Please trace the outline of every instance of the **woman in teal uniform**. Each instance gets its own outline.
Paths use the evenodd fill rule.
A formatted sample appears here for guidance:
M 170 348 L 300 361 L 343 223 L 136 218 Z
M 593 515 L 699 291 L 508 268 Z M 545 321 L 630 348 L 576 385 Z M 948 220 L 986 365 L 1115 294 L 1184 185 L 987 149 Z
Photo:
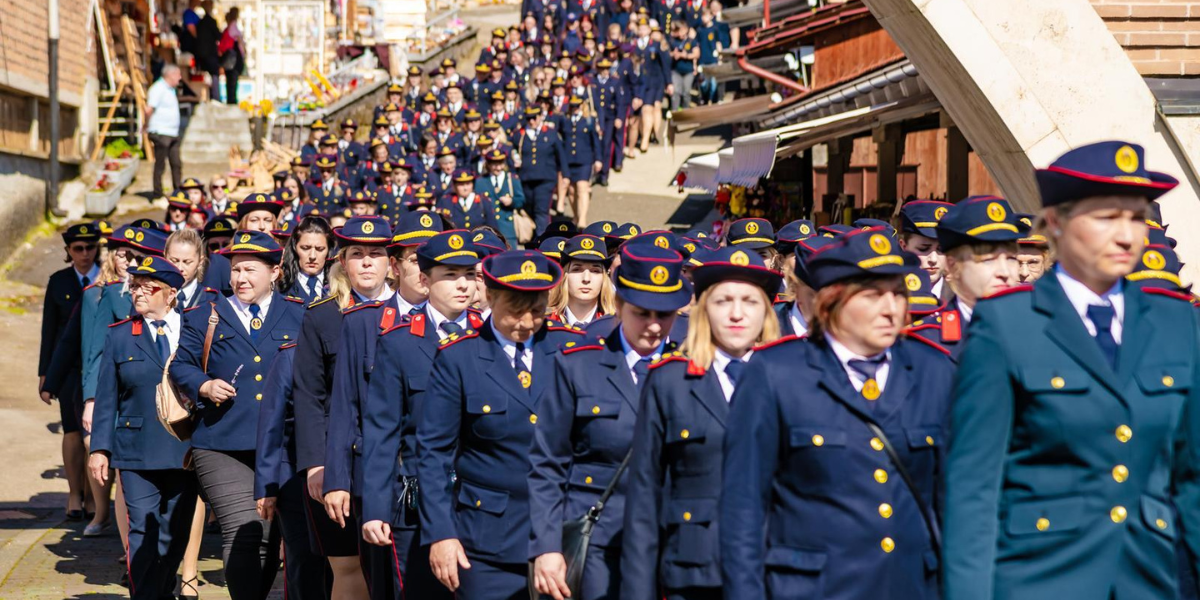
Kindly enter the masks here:
M 1149 202 L 1178 185 L 1171 176 L 1146 170 L 1142 147 L 1112 140 L 1074 149 L 1037 174 L 1048 235 L 1059 259 L 1053 270 L 1030 286 L 1020 286 L 977 303 L 955 385 L 951 440 L 945 473 L 944 590 L 946 600 L 999 600 L 1176 598 L 1180 591 L 1175 540 L 1186 540 L 1193 567 L 1200 542 L 1200 485 L 1197 437 L 1200 433 L 1200 335 L 1195 311 L 1186 296 L 1157 287 L 1138 288 L 1125 281 L 1142 255 Z

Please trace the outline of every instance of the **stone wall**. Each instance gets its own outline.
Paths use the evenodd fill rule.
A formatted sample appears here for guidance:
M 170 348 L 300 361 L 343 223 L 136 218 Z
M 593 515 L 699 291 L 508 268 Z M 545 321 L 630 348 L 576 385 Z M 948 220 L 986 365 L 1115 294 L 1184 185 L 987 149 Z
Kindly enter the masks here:
M 1139 73 L 1145 76 L 1200 76 L 1200 2 L 1185 0 L 1090 0 L 1108 28 L 1123 47 Z

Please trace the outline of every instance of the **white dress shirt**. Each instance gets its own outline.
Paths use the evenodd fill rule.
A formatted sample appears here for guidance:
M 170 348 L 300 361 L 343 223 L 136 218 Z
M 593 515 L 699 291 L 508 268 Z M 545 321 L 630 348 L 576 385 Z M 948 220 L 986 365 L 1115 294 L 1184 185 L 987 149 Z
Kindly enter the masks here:
M 186 302 L 182 302 L 183 308 L 187 308 L 195 304 L 195 300 L 199 289 L 199 279 L 193 279 L 192 281 L 181 288 L 178 293 L 182 294 Z
M 405 315 L 410 313 L 415 308 L 424 308 L 428 302 L 425 301 L 415 304 L 408 302 L 400 293 L 394 293 L 400 315 Z
M 241 323 L 247 332 L 251 333 L 251 322 L 254 316 L 250 314 L 249 305 L 243 304 L 235 294 L 227 297 L 229 303 Z M 260 310 L 258 317 L 265 323 L 270 305 L 274 294 L 268 294 L 262 301 L 258 303 Z
M 309 276 L 301 271 L 298 275 L 299 282 L 304 289 L 312 289 L 317 297 L 322 297 L 325 293 L 324 289 L 323 272 L 315 276 Z M 315 280 L 315 289 L 313 286 L 313 280 Z
M 1097 333 L 1096 327 L 1087 315 L 1087 308 L 1091 305 L 1111 306 L 1115 312 L 1111 327 L 1111 333 L 1118 346 L 1122 342 L 1124 307 L 1124 297 L 1121 279 L 1117 281 L 1112 287 L 1103 294 L 1098 295 L 1069 274 L 1058 263 L 1055 267 L 1055 274 L 1068 299 L 1079 316 L 1090 335 L 1094 337 Z
M 583 326 L 589 324 L 594 320 L 598 310 L 599 304 L 597 303 L 588 314 L 581 318 L 576 317 L 569 307 L 565 307 L 563 313 L 564 320 L 567 325 L 576 326 Z
M 425 305 L 425 311 L 430 324 L 437 333 L 440 339 L 444 339 L 450 335 L 441 329 L 441 325 L 446 322 L 451 320 L 440 312 L 431 304 L 427 302 Z M 458 318 L 452 321 L 456 323 L 465 331 L 470 328 L 466 309 L 460 313 Z
M 803 336 L 807 334 L 809 330 L 809 327 L 806 320 L 801 312 L 795 302 L 793 302 L 788 314 L 789 321 L 796 336 Z
M 969 324 L 973 316 L 973 305 L 967 306 L 960 297 L 956 305 L 960 314 L 963 324 Z
M 830 345 L 856 391 L 861 392 L 866 380 L 863 375 L 849 365 L 849 361 L 853 359 L 862 360 L 873 360 L 879 356 L 867 357 L 856 354 L 847 348 L 826 332 L 825 339 Z M 890 370 L 890 349 L 884 353 L 886 358 L 880 365 L 874 377 L 881 394 L 884 391 Z
M 492 330 L 500 344 L 512 367 L 518 371 L 526 369 L 532 370 L 533 360 L 533 337 L 524 343 L 524 351 L 522 355 L 523 363 L 521 366 L 517 366 L 516 359 L 517 350 L 515 342 L 502 335 L 493 325 Z
M 170 352 L 173 354 L 177 349 L 179 341 L 181 328 L 181 318 L 180 314 L 170 309 L 163 318 L 165 325 L 163 328 L 168 340 Z M 152 342 L 157 343 L 157 329 L 152 323 L 155 319 L 148 318 L 145 318 L 147 328 L 150 332 Z
M 639 383 L 637 374 L 634 370 L 635 365 L 640 361 L 647 358 L 652 363 L 660 358 L 665 343 L 660 343 L 659 347 L 649 356 L 643 356 L 633 349 L 626 339 L 622 328 L 619 336 L 625 356 L 627 367 L 635 384 Z
M 944 287 L 945 280 L 944 276 L 937 281 L 938 282 L 933 283 L 931 288 L 931 292 L 936 298 L 941 299 Z
M 718 348 L 714 357 L 713 366 L 716 370 L 720 386 L 727 402 L 730 401 L 735 390 L 735 385 L 725 372 L 725 369 L 734 358 Z M 744 362 L 748 361 L 754 352 L 750 350 L 740 360 Z

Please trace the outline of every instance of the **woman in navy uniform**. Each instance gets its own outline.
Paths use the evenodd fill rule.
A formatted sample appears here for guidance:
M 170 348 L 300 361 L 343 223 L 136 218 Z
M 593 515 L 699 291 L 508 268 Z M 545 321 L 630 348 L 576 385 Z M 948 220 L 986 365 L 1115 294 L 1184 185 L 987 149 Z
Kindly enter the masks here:
M 367 542 L 388 549 L 396 562 L 398 580 L 392 585 L 398 596 L 429 598 L 451 598 L 451 592 L 433 577 L 429 564 L 428 548 L 420 543 L 415 427 L 424 403 L 434 359 L 441 341 L 460 334 L 481 324 L 469 309 L 476 283 L 475 266 L 479 261 L 478 254 L 465 231 L 457 230 L 438 234 L 419 247 L 418 254 L 422 275 L 430 290 L 429 303 L 409 320 L 399 322 L 380 334 L 372 374 L 363 408 L 363 449 L 364 475 L 362 535 Z
M 1035 283 L 977 303 L 954 391 L 953 435 L 945 472 L 946 489 L 944 590 L 946 599 L 1173 598 L 1196 590 L 1179 590 L 1176 541 L 1187 541 L 1187 562 L 1195 569 L 1200 542 L 1200 480 L 1196 476 L 1200 412 L 1200 329 L 1188 296 L 1154 287 L 1138 288 L 1123 280 L 1137 265 L 1147 233 L 1147 204 L 1178 185 L 1174 177 L 1147 170 L 1142 147 L 1112 140 L 1076 148 L 1037 172 L 1048 236 L 1056 249 L 1058 263 Z
M 99 227 L 93 223 L 83 223 L 69 228 L 62 235 L 69 266 L 52 274 L 48 282 L 44 299 L 38 369 L 38 386 L 44 402 L 50 404 L 50 394 L 42 392 L 55 350 L 67 328 L 67 324 L 83 296 L 83 290 L 96 282 L 100 275 L 99 258 Z M 63 432 L 62 451 L 69 487 L 67 515 L 70 520 L 81 520 L 84 516 L 85 479 L 83 469 L 85 451 L 80 430 L 80 418 L 83 406 L 78 394 L 78 382 L 57 391 Z
M 779 326 L 769 302 L 782 280 L 755 253 L 727 247 L 704 255 L 703 264 L 692 271 L 698 299 L 681 357 L 673 353 L 651 366 L 651 376 L 642 396 L 630 463 L 624 519 L 625 532 L 621 562 L 621 598 L 657 600 L 661 588 L 669 600 L 721 599 L 721 586 L 717 510 L 720 495 L 722 448 L 730 401 L 755 345 L 772 342 L 779 337 Z
M 388 248 L 392 273 L 397 289 L 388 298 L 369 302 L 360 302 L 343 310 L 329 397 L 322 477 L 326 516 L 340 527 L 352 532 L 359 545 L 360 560 L 372 599 L 391 599 L 398 593 L 396 576 L 397 558 L 392 549 L 364 543 L 360 533 L 363 521 L 364 467 L 362 457 L 362 405 L 365 401 L 370 375 L 374 369 L 374 355 L 380 333 L 423 309 L 429 289 L 422 282 L 415 252 L 422 243 L 441 231 L 442 220 L 434 213 L 405 213 L 395 230 Z
M 517 167 L 521 180 L 527 188 L 527 200 L 530 204 L 530 213 L 535 221 L 535 235 L 540 235 L 550 222 L 550 211 L 552 197 L 556 189 L 559 176 L 566 171 L 566 157 L 562 142 L 558 135 L 543 123 L 543 110 L 535 106 L 529 106 L 524 112 L 526 126 L 517 131 L 514 143 L 519 161 Z
M 930 200 L 916 200 L 904 204 L 900 212 L 901 221 L 899 238 L 902 249 L 916 255 L 920 258 L 922 270 L 926 271 L 934 285 L 934 293 L 942 298 L 945 281 L 943 268 L 945 261 L 943 251 L 939 246 L 938 235 L 938 223 L 954 205 L 950 203 Z
M 452 180 L 452 190 L 442 196 L 437 205 L 437 210 L 458 228 L 470 230 L 483 225 L 497 227 L 495 199 L 475 191 L 475 175 L 465 170 L 456 172 Z
M 965 199 L 948 210 L 937 224 L 938 244 L 944 260 L 947 284 L 954 295 L 941 311 L 914 323 L 910 333 L 926 338 L 950 350 L 952 358 L 956 360 L 961 356 L 976 302 L 1017 284 L 1017 241 L 1022 235 L 1017 215 L 1006 200 L 992 196 L 978 196 Z
M 184 282 L 176 294 L 176 311 L 180 313 L 218 299 L 222 296 L 217 290 L 203 285 L 204 274 L 208 266 L 207 258 L 203 245 L 202 235 L 198 230 L 184 229 L 173 233 L 167 238 L 164 249 L 164 257 L 178 269 L 184 277 Z
M 247 197 L 243 202 L 239 203 L 237 209 L 238 229 L 245 231 L 256 231 L 268 233 L 275 229 L 285 203 L 274 196 L 270 194 L 255 193 Z
M 177 354 L 169 369 L 171 378 L 196 405 L 196 427 L 191 441 L 196 474 L 204 494 L 210 501 L 222 532 L 225 575 L 231 597 L 237 600 L 265 598 L 273 582 L 278 564 L 278 536 L 270 522 L 258 518 L 254 493 L 254 455 L 259 407 L 265 389 L 263 379 L 280 346 L 298 338 L 304 305 L 300 299 L 286 297 L 272 289 L 279 276 L 280 247 L 270 235 L 259 231 L 238 231 L 226 253 L 231 259 L 233 295 L 187 313 Z M 205 337 L 211 325 L 213 332 L 210 352 L 205 353 Z
M 147 257 L 130 270 L 135 315 L 112 325 L 100 364 L 100 379 L 96 396 L 89 468 L 92 477 L 102 485 L 107 483 L 111 467 L 119 470 L 129 522 L 127 561 L 131 598 L 153 600 L 173 597 L 175 575 L 187 546 L 197 499 L 196 477 L 184 468 L 189 445 L 176 439 L 157 423 L 156 391 L 167 363 L 179 341 L 182 317 L 175 309 L 176 291 L 184 284 L 184 277 L 168 260 L 158 257 Z
M 551 292 L 550 307 L 552 319 L 574 327 L 585 327 L 596 319 L 615 312 L 613 285 L 607 267 L 611 261 L 605 250 L 606 246 L 602 239 L 589 235 L 579 235 L 565 241 L 559 261 L 563 266 L 565 274 L 562 283 Z
M 306 471 L 308 501 L 301 507 L 310 512 L 309 520 L 314 538 L 313 550 L 328 557 L 334 572 L 334 586 L 337 593 L 359 598 L 366 593 L 357 551 L 357 531 L 352 528 L 337 527 L 319 504 L 324 495 L 324 467 L 330 396 L 342 325 L 342 310 L 359 304 L 389 299 L 394 293 L 385 281 L 390 271 L 387 247 L 392 239 L 391 229 L 383 216 L 352 217 L 336 234 L 339 246 L 338 259 L 347 289 L 310 304 L 302 322 L 294 379 L 294 398 L 297 447 L 297 469 Z
M 331 253 L 335 252 L 336 240 L 333 232 L 325 218 L 314 215 L 306 216 L 295 228 L 285 245 L 281 266 L 280 289 L 286 290 L 286 295 L 303 299 L 306 304 L 314 302 L 326 296 L 329 286 L 327 280 Z
M 549 290 L 562 278 L 561 268 L 552 260 L 536 251 L 509 251 L 490 256 L 481 264 L 492 316 L 479 328 L 465 331 L 441 344 L 417 426 L 418 479 L 421 487 L 420 513 L 422 545 L 430 545 L 430 561 L 435 577 L 462 600 L 528 598 L 527 581 L 530 514 L 528 481 L 530 445 L 543 403 L 553 385 L 552 372 L 554 356 L 563 344 L 582 341 L 582 333 L 544 319 Z
M 533 524 L 529 547 L 536 590 L 557 600 L 568 597 L 594 600 L 618 595 L 625 487 L 620 481 L 605 505 L 606 510 L 594 529 L 583 570 L 582 590 L 569 590 L 566 582 L 567 566 L 562 553 L 562 522 L 584 516 L 619 473 L 632 443 L 641 390 L 645 387 L 650 364 L 674 348 L 666 339 L 679 309 L 691 302 L 692 285 L 682 277 L 683 256 L 673 250 L 650 246 L 622 248 L 621 263 L 615 274 L 618 327 L 605 338 L 566 349 L 555 361 L 553 385 L 539 409 L 541 425 L 536 429 L 530 455 L 532 467 L 529 478 L 530 510 Z
M 953 367 L 942 348 L 900 337 L 907 311 L 905 276 L 918 267 L 916 258 L 899 250 L 883 227 L 845 234 L 811 256 L 805 268 L 817 294 L 808 339 L 786 338 L 756 350 L 742 377 L 755 384 L 739 387 L 734 395 L 724 443 L 723 484 L 719 515 L 720 556 L 725 594 L 729 598 L 849 599 L 866 598 L 915 600 L 939 598 L 936 514 L 942 449 L 947 434 Z
M 583 98 L 574 94 L 569 101 L 569 114 L 562 119 L 562 142 L 567 161 L 567 167 L 559 193 L 559 213 L 564 213 L 565 200 L 568 195 L 568 187 L 573 193 L 571 200 L 572 212 L 578 225 L 586 226 L 588 210 L 590 203 L 592 177 L 600 172 L 603 166 L 601 155 L 600 136 L 596 119 L 583 114 Z

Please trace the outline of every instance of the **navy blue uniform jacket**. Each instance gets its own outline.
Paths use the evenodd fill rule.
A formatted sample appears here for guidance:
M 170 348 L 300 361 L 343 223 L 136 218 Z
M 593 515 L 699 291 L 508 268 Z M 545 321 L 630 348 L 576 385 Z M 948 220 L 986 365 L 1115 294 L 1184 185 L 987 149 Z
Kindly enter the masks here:
M 109 452 L 111 468 L 137 470 L 182 469 L 189 445 L 172 437 L 158 421 L 156 403 L 156 390 L 162 379 L 164 365 L 147 324 L 140 315 L 112 325 L 100 363 L 98 388 L 94 407 L 91 452 Z
M 418 452 L 418 477 L 421 488 L 421 545 L 457 537 L 470 555 L 501 563 L 522 564 L 527 561 L 530 526 L 528 475 L 530 470 L 529 450 L 545 394 L 552 385 L 554 355 L 564 343 L 582 340 L 582 333 L 548 321 L 534 336 L 531 386 L 524 389 L 487 320 L 481 328 L 441 347 L 436 357 L 432 377 L 417 428 Z
M 297 468 L 302 470 L 323 465 L 326 448 L 326 433 L 328 425 L 328 403 L 341 332 L 342 312 L 333 295 L 309 304 L 302 320 L 298 347 L 295 351 L 295 367 L 293 377 L 293 403 L 295 413 Z
M 52 274 L 48 282 L 44 299 L 38 369 L 38 375 L 43 377 L 47 373 L 54 350 L 65 329 L 72 312 L 82 297 L 83 289 L 73 267 L 69 266 Z
M 803 598 L 845 600 L 869 597 L 900 600 L 937 599 L 937 559 L 916 501 L 865 421 L 870 418 L 883 430 L 905 464 L 926 504 L 936 511 L 942 451 L 947 433 L 953 366 L 944 353 L 916 340 L 900 339 L 890 350 L 890 372 L 875 407 L 854 389 L 845 370 L 825 341 L 788 338 L 756 352 L 740 379 L 755 383 L 737 388 L 725 441 L 719 538 L 724 587 L 728 598 Z
M 557 180 L 558 174 L 565 171 L 567 166 L 566 156 L 561 139 L 556 132 L 544 124 L 538 132 L 535 140 L 529 139 L 525 128 L 521 128 L 516 134 L 515 144 L 522 163 L 518 173 L 523 182 Z
M 1200 344 L 1195 310 L 1187 300 L 1125 285 L 1122 341 L 1114 373 L 1052 271 L 1031 287 L 1025 286 L 977 303 L 954 391 L 953 432 L 946 471 L 945 560 L 946 599 L 1176 598 L 1176 538 L 1183 535 L 1194 567 L 1200 546 L 1200 445 Z M 1171 503 L 1178 509 L 1182 532 L 1172 515 Z
M 683 357 L 671 357 L 654 364 L 641 401 L 627 483 L 621 569 L 622 579 L 621 598 L 650 600 L 661 586 L 673 590 L 688 588 L 720 588 L 721 578 L 718 532 L 718 507 L 721 490 L 722 449 L 729 409 L 715 370 L 704 370 Z
M 257 450 L 255 457 L 254 495 L 255 499 L 279 496 L 281 487 L 296 474 L 296 447 L 294 430 L 293 375 L 297 344 L 293 342 L 282 345 L 266 376 L 264 396 L 259 413 L 257 431 Z
M 552 385 L 539 405 L 539 419 L 530 453 L 532 469 L 529 476 L 530 506 L 533 517 L 529 551 L 531 560 L 544 553 L 562 551 L 562 522 L 583 516 L 610 483 L 632 444 L 634 427 L 638 417 L 639 390 L 627 366 L 618 328 L 606 338 L 588 340 L 564 349 L 555 359 Z M 605 510 L 593 531 L 591 544 L 603 547 L 620 546 L 625 496 L 624 484 L 618 482 L 617 488 L 605 505 Z
M 226 298 L 186 313 L 175 360 L 170 364 L 170 376 L 197 405 L 197 417 L 191 445 L 196 448 L 227 451 L 254 450 L 256 446 L 259 406 L 266 388 L 264 378 L 281 345 L 297 340 L 304 308 L 301 300 L 274 293 L 257 341 L 253 341 Z M 221 379 L 237 388 L 237 395 L 219 405 L 199 396 L 200 386 L 211 379 Z M 209 316 L 214 309 L 220 320 L 215 330 L 206 372 L 200 368 Z

